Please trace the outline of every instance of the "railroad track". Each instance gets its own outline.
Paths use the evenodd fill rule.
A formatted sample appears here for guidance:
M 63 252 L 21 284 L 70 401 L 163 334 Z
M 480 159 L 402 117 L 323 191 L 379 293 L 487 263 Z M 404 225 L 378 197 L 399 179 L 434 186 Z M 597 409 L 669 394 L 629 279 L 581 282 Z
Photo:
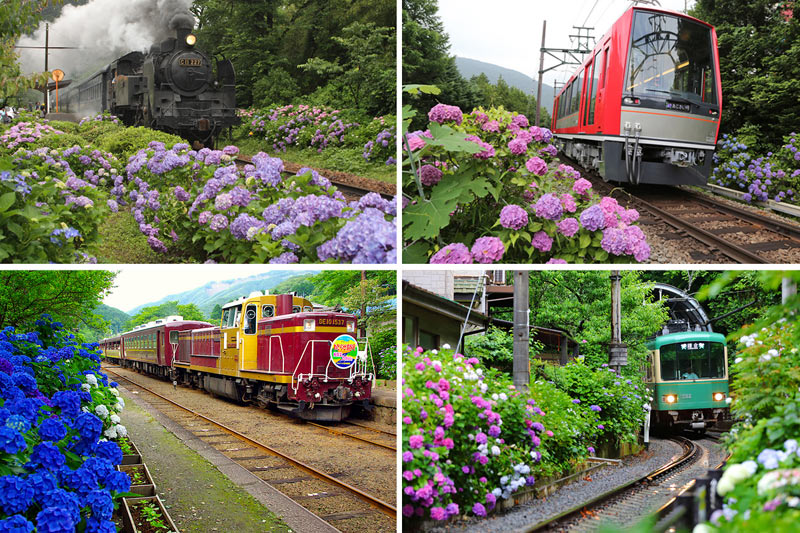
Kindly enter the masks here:
M 204 442 L 222 453 L 335 528 L 347 532 L 363 531 L 365 520 L 376 531 L 395 531 L 396 507 L 337 478 L 343 474 L 330 474 L 294 458 L 283 452 L 251 438 L 215 420 L 178 403 L 107 367 L 103 367 L 106 372 L 123 381 L 135 390 L 144 392 L 149 396 L 147 401 L 165 415 L 187 429 Z M 337 499 L 337 507 L 347 510 L 332 513 L 325 501 L 329 498 Z M 347 523 L 357 518 L 351 525 Z
M 370 439 L 364 437 L 363 434 L 352 433 L 344 431 L 338 426 L 328 426 L 312 422 L 307 422 L 307 424 L 312 426 L 317 427 L 332 433 L 350 438 L 389 450 L 396 451 L 396 446 L 384 442 L 380 442 Z M 372 429 L 361 425 L 350 425 L 352 427 Z M 372 431 L 381 431 L 376 429 Z M 380 432 L 384 433 L 388 434 L 388 432 Z M 341 424 L 346 426 L 348 424 Z
M 357 200 L 363 196 L 371 192 L 375 192 L 381 195 L 385 199 L 390 200 L 394 198 L 396 185 L 357 176 L 342 172 L 333 171 L 322 169 L 313 169 L 330 180 L 345 197 L 349 201 Z M 297 173 L 303 166 L 293 163 L 284 161 L 285 172 L 289 175 Z M 249 156 L 240 156 L 235 159 L 237 166 L 243 166 L 251 163 Z
M 667 227 L 668 231 L 659 231 L 658 236 L 663 240 L 676 243 L 676 247 L 683 248 L 683 241 L 693 241 L 685 247 L 693 261 L 701 263 L 738 263 L 742 264 L 793 263 L 800 261 L 800 226 L 774 217 L 762 215 L 722 200 L 681 187 L 657 186 L 621 187 L 604 182 L 596 172 L 584 169 L 568 158 L 562 157 L 570 164 L 580 169 L 582 174 L 589 179 L 598 193 L 614 197 L 624 205 L 635 208 L 640 212 L 639 224 L 647 231 L 646 227 L 658 224 Z
M 679 443 L 683 450 L 681 455 L 655 470 L 638 478 L 597 496 L 589 501 L 566 510 L 552 518 L 528 526 L 522 529 L 525 533 L 539 531 L 592 531 L 605 521 L 622 519 L 627 524 L 616 524 L 619 527 L 632 525 L 644 516 L 648 509 L 652 507 L 654 498 L 663 498 L 664 493 L 673 493 L 678 485 L 681 491 L 688 490 L 687 483 L 694 483 L 695 472 L 692 466 L 708 453 L 706 448 L 684 437 L 675 436 L 668 439 Z

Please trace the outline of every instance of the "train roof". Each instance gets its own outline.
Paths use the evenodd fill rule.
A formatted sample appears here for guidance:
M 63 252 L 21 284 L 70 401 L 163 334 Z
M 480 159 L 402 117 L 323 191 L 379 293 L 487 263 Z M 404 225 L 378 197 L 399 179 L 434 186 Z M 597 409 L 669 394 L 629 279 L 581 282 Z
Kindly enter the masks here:
M 168 324 L 172 325 L 193 324 L 204 324 L 210 326 L 214 326 L 207 322 L 199 320 L 185 320 L 181 315 L 173 315 L 167 317 L 136 326 L 131 330 L 122 333 L 118 336 L 124 336 L 133 333 L 150 330 L 155 328 L 164 326 Z
M 692 332 L 683 332 L 657 336 L 654 340 L 648 341 L 647 346 L 650 349 L 657 349 L 666 344 L 673 344 L 683 342 L 691 342 L 700 341 L 726 343 L 726 337 L 719 333 L 698 331 Z

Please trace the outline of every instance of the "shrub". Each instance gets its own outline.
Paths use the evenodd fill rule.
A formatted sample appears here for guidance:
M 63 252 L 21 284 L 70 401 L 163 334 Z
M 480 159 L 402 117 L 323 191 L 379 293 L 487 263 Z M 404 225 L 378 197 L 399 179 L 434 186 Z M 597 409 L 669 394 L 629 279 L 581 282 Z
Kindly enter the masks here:
M 403 365 L 403 516 L 441 520 L 467 511 L 482 517 L 501 498 L 508 498 L 521 487 L 534 484 L 536 475 L 551 475 L 559 466 L 587 456 L 586 439 L 590 438 L 594 413 L 569 402 L 567 396 L 544 383 L 534 385 L 531 398 L 517 391 L 507 376 L 495 370 L 483 368 L 476 358 L 466 358 L 449 350 L 425 352 L 420 348 L 413 352 L 405 351 Z
M 464 339 L 466 353 L 479 359 L 484 366 L 495 368 L 508 374 L 513 372 L 513 335 L 505 330 L 494 327 L 490 327 L 484 335 L 472 335 Z M 542 344 L 531 337 L 529 351 L 529 358 L 534 358 L 543 348 Z
M 91 121 L 79 126 L 79 134 L 83 137 L 90 143 L 96 143 L 100 137 L 114 133 L 124 131 L 126 127 L 107 121 Z
M 13 125 L 0 136 L 0 155 L 7 154 L 12 154 L 20 148 L 25 148 L 34 143 L 44 135 L 55 133 L 64 133 L 44 123 L 22 121 Z
M 588 182 L 572 167 L 553 163 L 557 150 L 550 142 L 552 135 L 546 128 L 530 127 L 525 116 L 508 112 L 501 108 L 485 110 L 480 108 L 466 115 L 458 107 L 439 104 L 429 111 L 429 130 L 407 134 L 404 188 L 404 260 L 408 262 L 454 263 L 536 262 L 565 263 L 646 261 L 650 253 L 644 234 L 634 223 L 639 215 L 637 211 L 622 208 L 614 198 L 596 196 Z
M 130 157 L 134 155 L 141 150 L 147 148 L 150 142 L 160 142 L 168 146 L 171 146 L 177 143 L 185 143 L 183 139 L 177 136 L 143 127 L 133 127 L 116 131 L 112 128 L 108 132 L 101 135 L 94 141 L 101 150 L 112 153 L 123 162 L 128 161 Z
M 52 149 L 67 148 L 71 147 L 75 145 L 82 146 L 86 145 L 87 141 L 81 136 L 73 133 L 51 133 L 41 136 L 36 142 L 29 144 L 29 149 L 48 148 Z
M 80 135 L 80 128 L 78 124 L 73 122 L 55 120 L 51 120 L 47 122 L 50 126 L 65 133 L 77 134 Z
M 370 347 L 376 359 L 378 378 L 391 380 L 396 379 L 397 347 L 396 343 L 397 337 L 395 328 L 391 327 L 378 331 L 370 336 Z

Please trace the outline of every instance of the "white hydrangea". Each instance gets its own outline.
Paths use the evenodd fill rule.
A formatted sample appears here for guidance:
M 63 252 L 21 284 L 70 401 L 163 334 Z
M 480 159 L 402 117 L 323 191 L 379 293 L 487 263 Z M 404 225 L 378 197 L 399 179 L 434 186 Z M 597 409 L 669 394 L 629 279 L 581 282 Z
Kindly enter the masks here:
M 449 344 L 445 343 L 442 347 L 443 349 L 447 350 L 451 349 L 451 346 Z
M 486 393 L 488 389 L 488 385 L 482 382 L 481 382 L 479 386 L 481 393 Z
M 492 454 L 496 456 L 500 455 L 501 452 L 499 447 L 495 445 L 491 447 L 491 450 Z
M 741 357 L 736 357 L 734 361 L 735 364 L 738 364 L 742 362 L 743 360 L 743 358 Z
M 95 375 L 93 374 L 88 374 L 84 377 L 86 377 L 86 382 L 90 385 L 97 387 L 98 385 L 97 379 Z
M 113 387 L 109 388 L 110 393 L 116 397 L 119 397 L 119 392 L 117 388 Z
M 109 413 L 108 409 L 105 405 L 101 404 L 97 406 L 96 405 L 95 412 L 99 417 L 104 418 L 108 417 Z
M 121 420 L 119 416 L 115 414 L 110 415 L 110 419 L 113 424 L 118 424 Z
M 121 437 L 126 437 L 127 435 L 127 430 L 125 426 L 121 425 L 117 425 L 113 427 L 115 427 L 118 435 Z
M 500 399 L 504 401 L 506 401 L 508 398 L 506 394 L 504 393 L 500 393 L 499 396 Z
M 125 405 L 124 399 L 121 397 L 120 396 L 117 400 L 117 411 L 121 411 L 124 409 Z
M 103 432 L 104 435 L 110 439 L 112 439 L 117 438 L 118 434 L 116 428 L 119 426 L 111 426 Z
M 87 383 L 83 383 L 82 385 L 81 383 L 81 390 L 87 392 L 89 392 L 91 389 L 91 385 Z
M 497 393 L 493 393 L 491 397 L 492 399 L 492 400 L 496 401 L 500 398 L 499 397 Z

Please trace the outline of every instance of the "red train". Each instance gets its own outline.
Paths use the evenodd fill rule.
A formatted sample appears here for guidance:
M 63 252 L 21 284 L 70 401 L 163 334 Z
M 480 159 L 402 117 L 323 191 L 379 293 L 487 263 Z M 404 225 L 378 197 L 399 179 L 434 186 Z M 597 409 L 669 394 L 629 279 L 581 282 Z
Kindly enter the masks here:
M 626 11 L 598 42 L 593 51 L 556 97 L 551 127 L 565 154 L 598 171 L 605 180 L 627 183 L 676 184 L 704 184 L 709 176 L 720 124 L 722 99 L 716 32 L 709 24 L 683 14 L 652 8 L 634 7 Z
M 173 316 L 138 327 L 131 331 L 101 341 L 100 346 L 106 358 L 121 365 L 203 389 L 211 393 L 246 403 L 255 402 L 265 407 L 272 406 L 307 420 L 339 421 L 348 416 L 353 405 L 360 405 L 368 410 L 375 373 L 368 342 L 361 343 L 355 338 L 357 322 L 355 315 L 338 312 L 314 311 L 310 301 L 290 294 L 271 295 L 256 293 L 225 305 L 219 327 L 206 322 L 184 320 L 178 316 Z

